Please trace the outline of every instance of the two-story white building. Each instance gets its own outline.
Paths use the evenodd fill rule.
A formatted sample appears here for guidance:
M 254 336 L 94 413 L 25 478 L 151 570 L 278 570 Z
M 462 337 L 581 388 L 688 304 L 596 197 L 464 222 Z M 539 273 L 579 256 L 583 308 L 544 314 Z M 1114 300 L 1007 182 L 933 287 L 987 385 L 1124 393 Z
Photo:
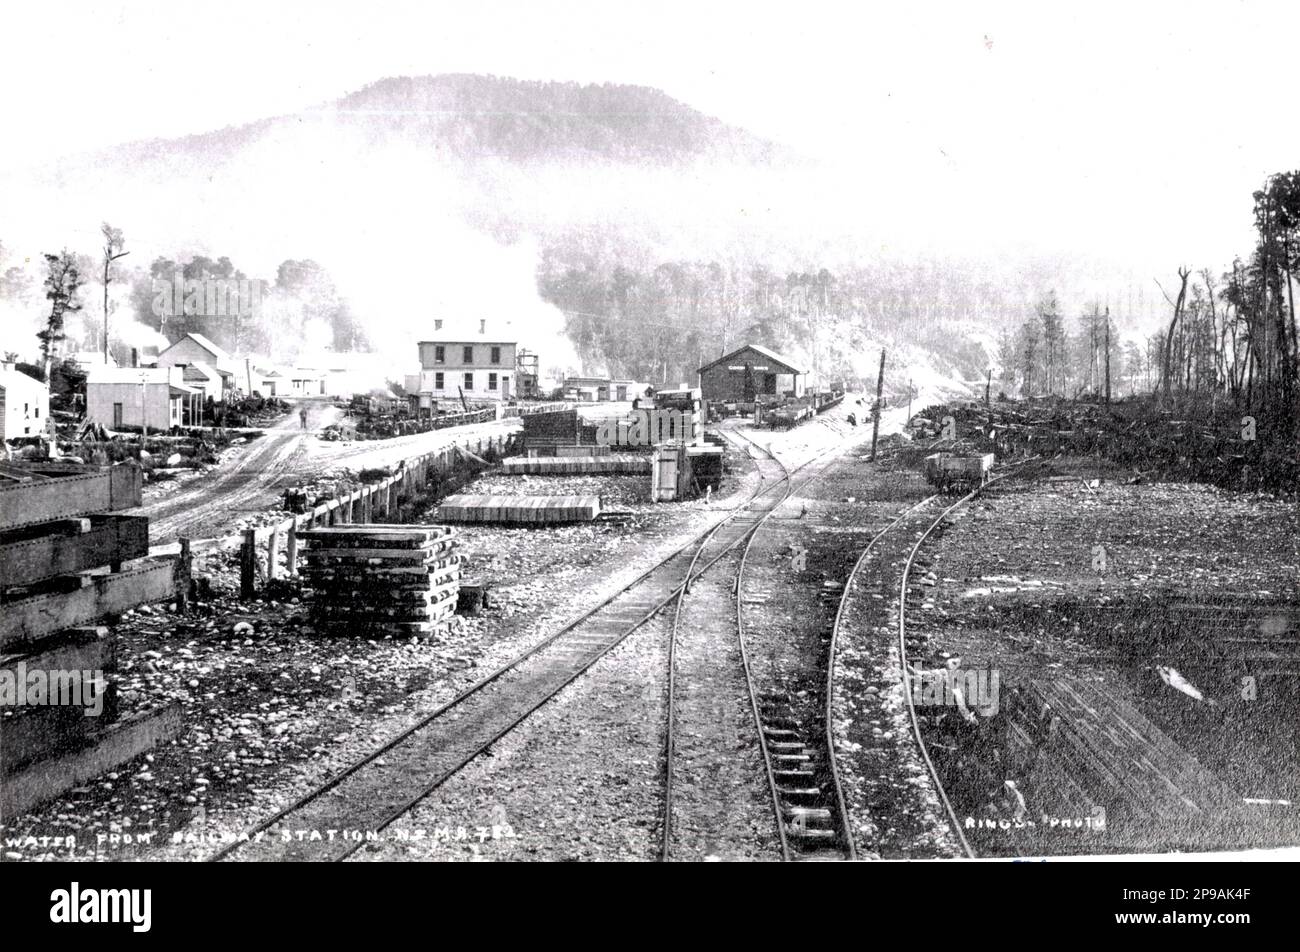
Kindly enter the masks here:
M 421 372 L 407 377 L 406 388 L 412 396 L 419 395 L 419 409 L 428 409 L 432 401 L 447 399 L 457 400 L 463 395 L 466 400 L 507 400 L 515 398 L 516 342 L 498 341 L 480 338 L 472 339 L 422 341 L 418 343 Z

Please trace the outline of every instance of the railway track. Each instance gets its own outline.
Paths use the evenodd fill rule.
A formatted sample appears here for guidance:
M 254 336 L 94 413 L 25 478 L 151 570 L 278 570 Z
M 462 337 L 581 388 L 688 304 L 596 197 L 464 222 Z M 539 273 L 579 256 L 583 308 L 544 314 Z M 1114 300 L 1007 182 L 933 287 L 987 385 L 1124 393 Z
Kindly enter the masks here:
M 828 734 L 818 732 L 792 700 L 786 679 L 760 684 L 744 623 L 745 569 L 755 535 L 751 535 L 742 551 L 735 585 L 737 632 L 743 666 L 768 784 L 783 860 L 826 858 L 856 859 L 854 843 L 848 827 L 839 777 Z
M 661 860 L 701 852 L 696 841 L 718 836 L 716 830 L 705 833 L 709 820 L 718 821 L 718 799 L 736 801 L 732 786 L 750 779 L 716 750 L 726 738 L 728 714 L 726 672 L 717 671 L 734 663 L 726 643 L 734 638 L 744 695 L 761 755 L 762 775 L 757 781 L 766 786 L 783 859 L 856 858 L 854 845 L 844 821 L 846 815 L 832 748 L 825 741 L 830 734 L 819 725 L 808 722 L 803 705 L 791 702 L 788 677 L 772 678 L 756 670 L 744 623 L 744 570 L 753 542 L 763 526 L 792 495 L 795 483 L 779 459 L 742 432 L 732 432 L 728 439 L 742 439 L 767 479 L 783 480 L 784 492 L 745 537 L 743 545 L 730 547 L 726 559 L 733 594 L 726 607 L 714 604 L 707 616 L 692 618 L 689 586 L 679 592 L 669 649 L 664 811 Z M 685 756 L 678 756 L 679 709 L 705 739 L 692 739 Z M 802 468 L 826 461 L 799 484 L 802 489 L 826 474 L 834 456 L 828 452 L 808 461 Z M 706 797 L 677 798 L 677 775 L 682 773 L 692 791 L 708 790 L 714 802 L 701 802 Z M 688 678 L 680 678 L 679 648 L 695 648 L 688 653 Z M 725 820 L 735 823 L 734 812 L 750 804 L 728 801 Z M 694 622 L 687 630 L 682 619 Z
M 857 858 L 857 847 L 851 829 L 834 747 L 832 720 L 835 646 L 842 621 L 843 596 L 831 624 L 825 671 L 808 671 L 811 652 L 792 659 L 786 651 L 786 669 L 757 672 L 744 620 L 746 563 L 762 522 L 741 547 L 735 586 L 735 620 L 746 686 L 757 731 L 783 860 Z M 843 589 L 847 593 L 851 579 L 880 540 L 904 523 L 924 518 L 925 506 L 940 497 L 933 495 L 900 514 L 872 538 L 853 567 Z M 808 706 L 806 684 L 824 678 L 822 705 L 814 710 Z M 663 858 L 670 858 L 671 798 L 666 813 Z M 781 654 L 781 646 L 764 645 L 764 654 Z M 803 481 L 805 486 L 825 474 L 825 468 Z M 794 486 L 789 483 L 782 502 L 789 498 Z M 765 522 L 779 508 L 779 504 L 763 517 Z M 670 677 L 670 713 L 673 685 Z
M 969 858 L 977 858 L 977 854 L 963 831 L 963 826 L 955 811 L 929 751 L 915 707 L 913 686 L 914 670 L 908 655 L 907 615 L 910 579 L 914 568 L 918 565 L 922 547 L 952 515 L 979 495 L 998 488 L 1004 480 L 1031 461 L 1026 461 L 1010 468 L 974 488 L 930 519 L 927 510 L 915 510 L 924 512 L 928 523 L 924 525 L 909 552 L 901 570 L 898 589 L 898 647 L 903 696 L 906 702 L 910 727 L 919 753 L 950 823 L 951 829 L 963 855 Z M 939 498 L 932 496 L 925 502 L 931 502 Z
M 828 650 L 823 721 L 825 735 L 835 738 L 838 664 L 855 685 L 854 702 L 838 711 L 851 734 L 842 736 L 838 750 L 834 741 L 828 745 L 831 758 L 847 758 L 852 767 L 849 774 L 847 811 L 849 836 L 860 830 L 871 839 L 854 845 L 859 851 L 884 855 L 972 855 L 926 747 L 912 703 L 913 666 L 908 653 L 923 646 L 907 628 L 909 601 L 929 579 L 915 578 L 926 567 L 925 544 L 953 514 L 983 492 L 996 489 L 1007 471 L 959 498 L 933 492 L 915 475 L 901 471 L 894 475 L 882 471 L 879 489 L 881 500 L 897 501 L 899 508 L 878 514 L 876 526 L 849 569 L 835 609 Z M 911 784 L 899 784 L 899 778 L 927 774 L 953 833 L 947 845 L 933 837 L 935 832 Z M 913 745 L 903 746 L 891 740 L 890 725 L 894 712 L 886 700 L 900 680 L 908 710 L 900 737 L 911 736 Z M 896 662 L 878 637 L 895 641 Z M 849 643 L 857 647 L 842 664 L 839 657 Z M 881 814 L 894 818 L 887 825 L 877 823 Z
M 726 773 L 737 765 L 717 756 L 718 731 L 736 717 L 725 696 L 727 675 L 739 667 L 739 656 L 732 657 L 731 643 L 737 631 L 738 617 L 724 613 L 730 605 L 729 593 L 716 593 L 708 606 L 697 606 L 698 598 L 687 602 L 694 581 L 678 591 L 668 647 L 663 810 L 660 859 L 667 862 L 676 854 L 708 854 L 692 841 L 701 837 L 720 811 L 730 817 L 733 811 L 720 801 L 730 796 L 735 781 L 711 784 L 714 795 L 708 803 L 679 801 L 675 780 L 679 771 L 690 777 L 692 790 L 710 786 L 700 773 Z M 767 511 L 745 531 L 746 540 L 790 493 L 790 473 L 775 456 L 743 433 L 724 429 L 721 434 L 734 446 L 745 451 L 758 468 L 761 480 L 786 489 Z M 709 534 L 693 556 L 696 563 L 711 551 L 719 556 L 711 561 L 724 563 L 730 587 L 734 590 L 742 556 L 736 540 Z M 684 719 L 692 728 L 684 732 L 691 738 L 708 735 L 702 742 L 689 744 L 683 755 L 679 753 L 679 725 Z M 691 617 L 690 645 L 684 646 L 683 620 L 698 611 L 699 617 Z M 674 822 L 679 811 L 690 815 L 683 825 Z M 716 838 L 718 830 L 709 830 L 708 836 Z M 722 581 L 713 579 L 714 589 Z
M 848 606 L 863 567 L 872 556 L 877 554 L 880 544 L 887 536 L 900 535 L 906 537 L 907 525 L 924 518 L 925 511 L 939 498 L 938 494 L 932 494 L 907 508 L 876 533 L 868 542 L 855 562 L 845 582 L 832 627 L 828 656 L 825 693 L 824 726 L 825 735 L 830 739 L 827 746 L 829 759 L 835 766 L 834 721 L 835 681 L 835 662 L 837 649 L 841 641 Z M 851 824 L 846 822 L 846 836 L 856 851 Z M 847 806 L 842 806 L 847 817 Z
M 701 533 L 584 614 L 475 683 L 398 735 L 257 825 L 213 855 L 213 861 L 235 858 L 270 860 L 345 860 L 380 834 L 670 604 L 697 578 L 749 537 L 770 511 L 788 496 L 793 475 L 816 460 L 810 460 L 791 471 L 760 467 L 761 481 L 754 493 L 723 520 Z

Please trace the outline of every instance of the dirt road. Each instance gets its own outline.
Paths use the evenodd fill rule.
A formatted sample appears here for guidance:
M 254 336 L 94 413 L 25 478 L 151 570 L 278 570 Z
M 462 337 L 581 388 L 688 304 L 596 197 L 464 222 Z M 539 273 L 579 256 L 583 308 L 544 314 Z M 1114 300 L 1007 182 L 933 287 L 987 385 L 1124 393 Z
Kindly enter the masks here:
M 318 438 L 317 433 L 341 415 L 333 405 L 305 400 L 260 438 L 229 450 L 214 471 L 185 483 L 131 511 L 150 518 L 150 539 L 154 547 L 172 542 L 184 535 L 197 540 L 228 535 L 243 514 L 275 507 L 285 489 L 338 467 L 361 468 L 397 465 L 398 461 L 448 446 L 454 442 L 498 435 L 520 426 L 517 421 L 501 421 L 429 432 L 385 440 L 329 443 Z M 307 429 L 303 429 L 297 409 L 306 405 L 308 412 Z

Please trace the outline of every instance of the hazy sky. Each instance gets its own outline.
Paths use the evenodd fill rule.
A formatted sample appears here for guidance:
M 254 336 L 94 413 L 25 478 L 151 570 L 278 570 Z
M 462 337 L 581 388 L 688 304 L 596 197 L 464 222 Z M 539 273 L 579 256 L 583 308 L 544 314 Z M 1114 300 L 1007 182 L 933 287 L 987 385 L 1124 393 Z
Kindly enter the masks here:
M 830 156 L 916 196 L 917 212 L 942 230 L 956 217 L 966 231 L 1019 229 L 1031 246 L 1039 229 L 1078 233 L 1080 251 L 1158 243 L 1162 258 L 1220 262 L 1249 247 L 1249 194 L 1269 172 L 1300 166 L 1300 125 L 1295 108 L 1300 2 L 1228 2 L 1025 4 L 603 2 L 312 2 L 73 2 L 7 6 L 0 35 L 0 73 L 6 92 L 0 166 L 10 167 L 135 139 L 203 131 L 324 102 L 384 76 L 452 72 L 485 72 L 526 78 L 624 82 L 655 86 L 708 113 L 813 155 Z

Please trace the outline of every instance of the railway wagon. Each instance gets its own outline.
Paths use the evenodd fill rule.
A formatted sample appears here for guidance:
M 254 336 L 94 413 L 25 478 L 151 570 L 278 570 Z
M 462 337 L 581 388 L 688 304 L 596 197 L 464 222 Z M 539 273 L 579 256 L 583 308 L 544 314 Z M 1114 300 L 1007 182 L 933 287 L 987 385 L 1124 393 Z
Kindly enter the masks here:
M 995 459 L 994 454 L 963 455 L 949 452 L 938 452 L 925 457 L 924 473 L 929 483 L 945 492 L 960 488 L 970 489 L 988 482 Z
M 814 417 L 817 412 L 812 405 L 788 404 L 764 413 L 762 422 L 774 428 L 790 428 Z

